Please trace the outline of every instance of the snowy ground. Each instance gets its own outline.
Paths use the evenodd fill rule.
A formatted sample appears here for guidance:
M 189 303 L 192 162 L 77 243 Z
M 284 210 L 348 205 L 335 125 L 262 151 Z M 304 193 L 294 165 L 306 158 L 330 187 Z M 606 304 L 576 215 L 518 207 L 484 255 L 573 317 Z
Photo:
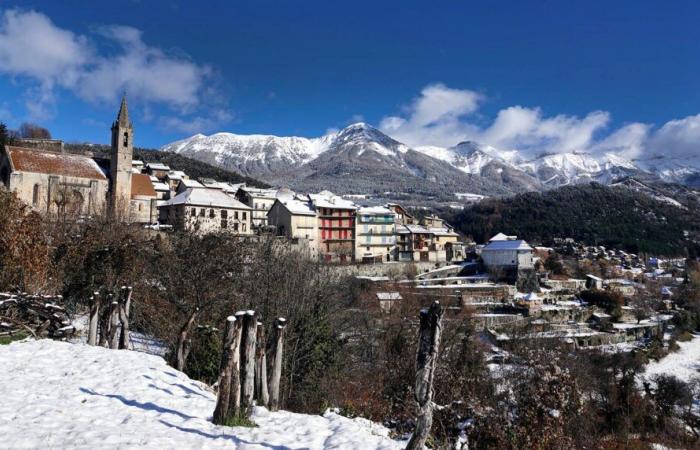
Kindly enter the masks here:
M 659 375 L 663 374 L 675 376 L 683 381 L 687 382 L 694 378 L 700 378 L 700 335 L 695 334 L 692 340 L 685 342 L 678 342 L 680 349 L 667 355 L 659 361 L 652 362 L 648 364 L 644 373 L 644 377 L 648 379 L 655 375 Z
M 322 416 L 296 414 L 283 411 L 271 413 L 263 408 L 256 408 L 253 419 L 259 426 L 255 428 L 233 428 L 213 425 L 210 421 L 215 405 L 215 396 L 206 386 L 167 366 L 162 358 L 140 352 L 111 350 L 74 343 L 40 340 L 17 342 L 0 348 L 0 448 L 15 449 L 38 448 L 115 448 L 184 449 L 197 448 L 258 449 L 400 449 L 406 443 L 390 439 L 386 428 L 363 419 L 350 419 L 328 412 Z

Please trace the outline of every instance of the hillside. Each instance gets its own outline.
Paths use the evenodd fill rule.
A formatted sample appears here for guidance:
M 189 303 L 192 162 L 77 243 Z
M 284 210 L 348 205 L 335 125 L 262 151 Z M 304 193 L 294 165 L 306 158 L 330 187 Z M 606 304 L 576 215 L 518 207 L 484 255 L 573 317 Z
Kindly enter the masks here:
M 351 450 L 403 448 L 405 444 L 388 438 L 388 429 L 364 419 L 349 419 L 329 411 L 322 415 L 306 415 L 284 411 L 270 412 L 264 408 L 256 408 L 252 417 L 257 426 L 252 428 L 217 426 L 210 422 L 217 398 L 211 389 L 168 366 L 162 358 L 144 353 L 62 342 L 45 339 L 0 345 L 0 365 L 6 373 L 16 375 L 0 383 L 0 431 L 2 448 L 65 448 L 230 449 L 342 448 Z
M 667 255 L 700 255 L 700 205 L 697 195 L 690 195 L 684 190 L 685 195 L 676 197 L 677 205 L 658 194 L 654 196 L 622 185 L 609 187 L 594 183 L 585 185 L 569 186 L 538 193 L 528 193 L 502 199 L 487 199 L 456 213 L 448 211 L 443 212 L 452 223 L 463 233 L 471 236 L 478 242 L 484 242 L 498 232 L 515 235 L 536 243 L 548 244 L 556 237 L 569 237 L 594 245 L 609 245 L 635 252 L 648 252 Z M 673 194 L 667 186 L 666 194 Z
M 171 153 L 161 152 L 154 149 L 142 148 L 134 148 L 134 159 L 139 159 L 146 163 L 153 162 L 160 162 L 166 164 L 175 170 L 181 170 L 187 173 L 191 177 L 196 179 L 209 178 L 232 183 L 240 183 L 244 182 L 250 185 L 261 187 L 268 187 L 269 185 L 256 179 L 219 167 L 182 155 Z M 108 145 L 94 144 L 65 143 L 65 151 L 76 153 L 91 152 L 97 157 L 108 157 L 110 149 Z

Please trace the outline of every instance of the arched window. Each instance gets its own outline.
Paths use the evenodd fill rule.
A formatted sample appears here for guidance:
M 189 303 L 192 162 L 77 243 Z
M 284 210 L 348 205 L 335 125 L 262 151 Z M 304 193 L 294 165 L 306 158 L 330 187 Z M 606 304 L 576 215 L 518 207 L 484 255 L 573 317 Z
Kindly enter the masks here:
M 123 135 L 123 144 L 124 146 L 128 146 L 129 137 L 128 132 L 124 132 Z

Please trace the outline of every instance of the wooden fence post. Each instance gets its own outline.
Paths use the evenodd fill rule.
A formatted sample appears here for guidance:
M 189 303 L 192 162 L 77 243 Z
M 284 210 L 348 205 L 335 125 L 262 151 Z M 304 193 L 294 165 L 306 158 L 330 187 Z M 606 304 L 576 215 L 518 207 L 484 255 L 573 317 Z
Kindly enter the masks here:
M 133 289 L 130 285 L 126 287 L 121 288 L 126 291 L 123 301 L 119 305 L 119 320 L 121 323 L 121 331 L 118 349 L 129 349 L 131 346 L 129 326 L 130 308 Z
M 90 308 L 89 323 L 88 344 L 93 346 L 97 345 L 97 335 L 99 318 L 99 314 L 101 306 L 101 302 L 99 292 L 94 292 Z
M 119 314 L 119 302 L 115 300 L 110 303 L 110 317 L 109 340 L 109 348 L 114 349 L 118 349 L 119 345 L 119 334 L 118 332 L 120 327 Z
M 253 405 L 254 395 L 255 361 L 256 340 L 257 314 L 255 311 L 249 310 L 244 317 L 243 344 L 241 348 L 242 356 L 242 381 L 241 386 L 242 394 L 241 405 L 246 411 Z
M 110 339 L 111 317 L 111 299 L 112 295 L 107 293 L 105 306 L 102 313 L 100 317 L 99 342 L 99 345 L 105 347 L 109 348 Z
M 442 317 L 443 311 L 440 305 L 436 300 L 429 308 L 420 310 L 420 328 L 416 363 L 415 398 L 418 408 L 418 415 L 415 430 L 405 450 L 422 450 L 432 427 L 433 399 L 433 382 L 442 331 Z
M 213 423 L 220 425 L 225 424 L 227 419 L 230 415 L 232 408 L 231 400 L 232 378 L 234 366 L 234 359 L 240 351 L 236 344 L 240 345 L 240 339 L 236 342 L 237 327 L 240 331 L 240 323 L 235 316 L 229 316 L 226 323 L 224 337 L 220 367 L 219 386 L 217 401 L 213 416 Z
M 267 364 L 264 328 L 262 322 L 257 322 L 257 330 L 256 343 L 257 341 L 256 352 L 255 379 L 255 396 L 257 405 L 268 406 L 269 401 L 269 397 L 267 381 Z
M 284 332 L 287 324 L 285 318 L 277 318 L 273 325 L 269 351 L 270 357 L 269 395 L 269 403 L 271 412 L 279 409 L 279 392 L 283 358 L 283 346 Z
M 240 415 L 241 397 L 241 360 L 244 320 L 246 311 L 240 311 L 235 314 L 236 322 L 233 339 L 231 347 L 232 351 L 230 388 L 229 407 L 229 417 L 234 417 Z

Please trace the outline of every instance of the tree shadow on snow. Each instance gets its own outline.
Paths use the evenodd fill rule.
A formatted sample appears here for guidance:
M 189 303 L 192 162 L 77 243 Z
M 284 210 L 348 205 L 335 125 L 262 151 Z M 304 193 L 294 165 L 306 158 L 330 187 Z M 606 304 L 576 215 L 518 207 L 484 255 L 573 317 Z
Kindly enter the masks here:
M 209 439 L 219 439 L 223 438 L 232 440 L 234 444 L 239 444 L 256 445 L 275 450 L 309 450 L 305 447 L 301 447 L 294 449 L 290 447 L 282 445 L 275 445 L 257 442 L 246 441 L 233 435 L 221 434 L 211 434 L 198 429 L 182 427 L 168 422 L 161 419 L 159 422 L 166 426 L 185 432 L 196 434 Z
M 184 419 L 197 419 L 198 417 L 188 415 L 172 409 L 162 407 L 151 402 L 146 403 L 142 403 L 135 400 L 126 399 L 125 397 L 115 394 L 103 394 L 84 388 L 80 388 L 80 391 L 88 394 L 93 395 L 116 399 L 126 405 L 136 407 L 148 411 L 155 411 L 160 413 L 171 414 L 175 415 Z
M 180 389 L 189 394 L 196 395 L 209 399 L 212 398 L 204 394 L 179 383 L 169 383 L 161 381 L 161 382 L 170 386 L 178 387 Z M 176 394 L 168 389 L 159 387 L 152 383 L 148 386 L 169 393 L 171 396 Z M 141 375 L 145 378 L 156 382 L 156 379 L 150 376 L 146 375 Z

